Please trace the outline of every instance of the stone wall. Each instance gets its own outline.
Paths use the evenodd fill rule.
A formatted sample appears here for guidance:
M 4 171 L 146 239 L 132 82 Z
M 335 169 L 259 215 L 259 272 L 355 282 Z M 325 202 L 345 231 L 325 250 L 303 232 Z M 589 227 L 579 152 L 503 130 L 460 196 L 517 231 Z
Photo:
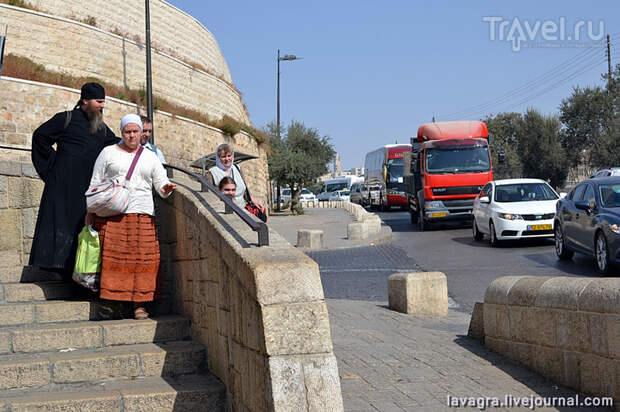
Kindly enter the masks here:
M 500 278 L 491 283 L 486 292 L 483 308 L 484 330 L 484 341 L 488 347 L 521 363 L 558 383 L 593 396 L 614 398 L 616 410 L 620 410 L 620 278 L 593 279 L 589 278 L 508 276 Z
M 74 76 L 93 77 L 120 87 L 139 89 L 145 87 L 146 66 L 145 45 L 83 23 L 25 9 L 0 4 L 0 19 L 9 23 L 5 54 L 12 53 L 28 58 L 50 70 L 66 73 Z M 227 114 L 244 123 L 250 122 L 238 92 L 231 86 L 216 76 L 195 68 L 167 54 L 152 50 L 152 78 L 154 95 L 163 97 L 172 103 L 200 111 L 216 120 Z M 212 70 L 230 82 L 228 69 L 214 40 L 210 34 L 211 41 L 205 40 L 201 46 L 194 43 L 201 38 L 197 37 L 185 47 L 194 48 L 194 55 L 214 53 L 220 58 L 210 57 Z M 114 10 L 119 23 L 132 11 L 127 2 L 110 2 L 100 2 L 100 7 L 92 12 L 111 10 L 111 3 L 120 3 Z M 183 31 L 181 22 L 186 19 L 194 23 L 185 22 L 186 26 L 197 27 L 194 19 L 178 11 L 179 26 L 174 28 Z M 171 43 L 186 41 L 170 32 Z M 92 3 L 72 2 L 84 9 L 89 8 Z M 50 4 L 66 3 L 51 0 Z M 170 31 L 173 26 L 166 26 Z
M 184 60 L 195 62 L 200 64 L 216 75 L 221 76 L 228 82 L 232 82 L 228 67 L 215 38 L 198 20 L 168 3 L 161 0 L 150 0 L 150 9 L 151 39 L 154 47 L 162 47 L 164 51 L 178 55 Z M 25 0 L 42 12 L 71 19 L 84 21 L 92 17 L 96 21 L 95 25 L 103 30 L 112 32 L 115 28 L 126 34 L 131 38 L 138 36 L 144 43 L 145 35 L 145 5 L 143 1 L 108 0 L 97 2 L 86 2 L 78 0 Z
M 0 160 L 0 226 L 2 230 L 2 236 L 0 236 L 0 281 L 4 281 L 3 276 L 8 275 L 7 270 L 27 264 L 29 257 L 43 185 L 31 164 Z
M 193 336 L 207 347 L 210 368 L 228 388 L 229 410 L 242 411 L 343 411 L 336 357 L 333 353 L 328 314 L 317 264 L 274 232 L 270 231 L 270 246 L 257 248 L 257 235 L 237 216 L 223 214 L 223 204 L 212 194 L 198 194 L 196 184 L 183 184 L 179 181 L 180 190 L 168 199 L 158 201 L 161 214 L 160 238 L 162 253 L 162 271 L 164 278 L 173 280 L 164 283 L 164 289 L 173 290 L 174 308 L 191 319 Z
M 252 193 L 258 200 L 266 203 L 268 184 L 268 175 L 266 154 L 262 147 L 258 146 L 256 140 L 242 131 L 232 138 L 224 134 L 218 129 L 187 119 L 156 110 L 155 115 L 155 141 L 166 157 L 168 163 L 188 169 L 191 162 L 207 154 L 214 152 L 217 145 L 224 141 L 230 142 L 235 150 L 258 156 L 258 159 L 247 161 L 242 164 L 244 174 Z M 79 90 L 4 77 L 0 77 L 0 144 L 7 144 L 15 147 L 30 148 L 32 133 L 39 125 L 59 111 L 72 109 L 79 97 Z M 119 126 L 121 117 L 129 112 L 138 113 L 137 105 L 112 98 L 107 98 L 105 112 L 106 123 L 116 134 L 120 136 Z M 30 155 L 20 151 L 0 149 L 0 158 L 29 162 Z

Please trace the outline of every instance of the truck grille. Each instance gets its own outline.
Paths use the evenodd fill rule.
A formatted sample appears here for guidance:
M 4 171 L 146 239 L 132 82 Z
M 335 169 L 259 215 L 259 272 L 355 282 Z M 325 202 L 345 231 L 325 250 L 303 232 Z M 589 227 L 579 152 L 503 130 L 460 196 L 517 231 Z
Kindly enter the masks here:
M 478 194 L 481 190 L 483 186 L 459 186 L 455 187 L 440 187 L 432 188 L 433 195 L 453 195 L 474 194 Z

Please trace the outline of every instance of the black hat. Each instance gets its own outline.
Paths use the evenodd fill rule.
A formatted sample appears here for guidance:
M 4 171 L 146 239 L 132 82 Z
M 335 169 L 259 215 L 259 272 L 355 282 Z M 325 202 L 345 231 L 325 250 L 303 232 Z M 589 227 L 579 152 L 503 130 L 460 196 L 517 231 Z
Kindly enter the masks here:
M 105 99 L 105 89 L 98 83 L 94 82 L 90 82 L 84 84 L 81 89 L 80 99 Z

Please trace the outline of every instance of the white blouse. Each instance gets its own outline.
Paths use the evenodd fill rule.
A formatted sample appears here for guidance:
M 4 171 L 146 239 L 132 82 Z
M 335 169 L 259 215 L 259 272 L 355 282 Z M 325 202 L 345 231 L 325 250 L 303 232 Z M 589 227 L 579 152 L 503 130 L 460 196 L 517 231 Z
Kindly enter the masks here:
M 246 207 L 246 202 L 244 196 L 246 189 L 246 185 L 240 172 L 236 165 L 233 165 L 231 169 L 231 174 L 229 175 L 223 170 L 218 167 L 219 166 L 214 166 L 209 169 L 213 177 L 216 188 L 218 186 L 220 181 L 226 176 L 232 177 L 235 182 L 236 186 L 235 197 L 234 199 L 238 206 L 242 208 Z
M 154 215 L 154 206 L 152 194 L 152 187 L 163 199 L 171 194 L 164 195 L 162 191 L 163 186 L 169 183 L 165 170 L 155 153 L 145 149 L 136 163 L 131 179 L 128 183 L 131 193 L 126 214 L 135 213 Z M 113 178 L 119 176 L 125 177 L 136 153 L 128 153 L 121 150 L 116 144 L 105 147 L 96 159 L 90 185 L 97 184 L 108 178 Z

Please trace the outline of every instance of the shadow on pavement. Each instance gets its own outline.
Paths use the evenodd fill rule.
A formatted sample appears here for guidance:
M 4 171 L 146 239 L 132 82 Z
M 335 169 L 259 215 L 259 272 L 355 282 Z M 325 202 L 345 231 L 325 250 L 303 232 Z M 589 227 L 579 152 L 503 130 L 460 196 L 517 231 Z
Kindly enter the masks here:
M 481 342 L 460 334 L 453 342 L 479 357 L 487 361 L 504 372 L 517 381 L 531 389 L 535 397 L 554 398 L 574 398 L 577 393 L 580 399 L 587 397 L 562 385 L 556 383 L 529 369 L 510 359 L 487 348 Z M 613 412 L 613 408 L 607 407 L 581 407 L 555 406 L 553 410 L 564 412 L 591 411 L 606 411 Z M 524 397 L 516 393 L 507 393 L 503 395 L 512 395 L 515 397 Z

